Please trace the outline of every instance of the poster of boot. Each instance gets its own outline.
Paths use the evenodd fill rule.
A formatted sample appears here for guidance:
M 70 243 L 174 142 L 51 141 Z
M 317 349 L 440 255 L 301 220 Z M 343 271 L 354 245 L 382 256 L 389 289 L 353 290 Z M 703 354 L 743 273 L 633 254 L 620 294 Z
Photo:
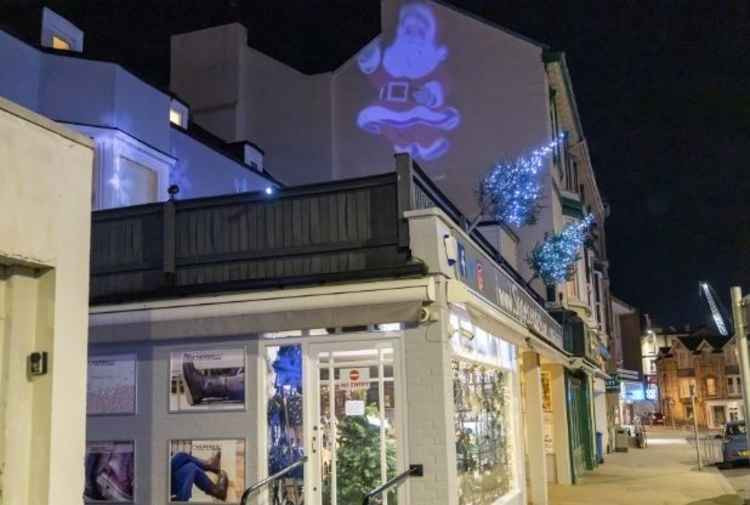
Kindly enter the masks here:
M 136 354 L 121 354 L 119 355 L 108 355 L 90 356 L 88 361 L 87 384 L 87 415 L 134 414 L 136 409 Z
M 110 503 L 126 503 L 133 502 L 134 490 L 134 441 L 104 441 L 87 443 L 85 461 L 85 481 L 84 498 L 85 502 Z
M 208 503 L 238 503 L 245 488 L 245 441 L 240 439 L 219 439 L 215 440 L 170 440 L 170 501 L 175 502 Z
M 245 354 L 243 349 L 229 349 L 225 350 L 209 350 L 172 352 L 170 358 L 170 377 L 169 408 L 170 412 L 210 410 L 242 410 L 245 406 Z

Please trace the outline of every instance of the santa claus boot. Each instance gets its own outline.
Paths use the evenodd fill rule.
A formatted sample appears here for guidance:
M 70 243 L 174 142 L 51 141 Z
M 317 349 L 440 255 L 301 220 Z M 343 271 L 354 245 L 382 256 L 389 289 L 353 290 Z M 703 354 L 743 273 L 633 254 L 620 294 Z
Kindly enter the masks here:
M 191 361 L 183 361 L 183 377 L 187 387 L 186 396 L 189 404 L 194 405 L 200 403 L 204 398 L 211 397 L 226 397 L 228 393 L 227 391 L 226 378 L 220 377 L 208 377 L 200 373 Z
M 229 482 L 227 472 L 222 470 L 219 474 L 219 477 L 215 485 L 213 485 L 208 494 L 222 501 L 225 501 L 227 497 L 228 489 Z

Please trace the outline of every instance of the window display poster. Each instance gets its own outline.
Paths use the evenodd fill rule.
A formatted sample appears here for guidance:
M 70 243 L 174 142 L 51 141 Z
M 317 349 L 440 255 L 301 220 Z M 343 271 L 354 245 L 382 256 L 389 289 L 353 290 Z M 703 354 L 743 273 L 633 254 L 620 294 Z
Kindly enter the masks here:
M 242 410 L 245 405 L 245 354 L 243 349 L 226 349 L 220 350 L 182 351 L 170 353 L 170 377 L 169 408 L 170 412 L 207 410 Z
M 114 414 L 134 414 L 136 402 L 136 354 L 122 354 L 121 355 L 91 356 L 88 361 L 87 396 L 87 414 L 91 415 Z
M 134 441 L 104 441 L 87 443 L 85 461 L 85 478 L 84 501 L 89 502 L 106 502 L 125 503 L 133 501 L 134 483 Z
M 216 503 L 238 503 L 245 488 L 245 441 L 240 439 L 219 439 L 215 440 L 170 440 L 170 501 L 175 502 Z

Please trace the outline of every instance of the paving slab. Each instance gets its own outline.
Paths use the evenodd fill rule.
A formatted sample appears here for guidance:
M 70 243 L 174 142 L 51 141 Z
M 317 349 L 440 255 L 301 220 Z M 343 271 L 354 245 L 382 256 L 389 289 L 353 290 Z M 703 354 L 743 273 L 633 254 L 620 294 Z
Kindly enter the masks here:
M 550 485 L 550 505 L 744 505 L 744 500 L 738 496 L 727 479 L 714 466 L 698 471 L 694 447 L 687 442 L 688 433 L 676 432 L 662 428 L 649 432 L 649 447 L 644 449 L 631 448 L 627 453 L 610 453 L 605 458 L 605 463 L 587 474 L 574 486 Z

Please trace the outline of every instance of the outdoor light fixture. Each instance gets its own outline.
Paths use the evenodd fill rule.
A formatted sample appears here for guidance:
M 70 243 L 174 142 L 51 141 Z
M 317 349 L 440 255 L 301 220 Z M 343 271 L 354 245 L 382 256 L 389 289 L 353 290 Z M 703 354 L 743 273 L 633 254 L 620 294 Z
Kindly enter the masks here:
M 273 188 L 269 186 L 270 187 L 266 187 L 265 192 L 268 196 L 269 195 L 273 194 Z

